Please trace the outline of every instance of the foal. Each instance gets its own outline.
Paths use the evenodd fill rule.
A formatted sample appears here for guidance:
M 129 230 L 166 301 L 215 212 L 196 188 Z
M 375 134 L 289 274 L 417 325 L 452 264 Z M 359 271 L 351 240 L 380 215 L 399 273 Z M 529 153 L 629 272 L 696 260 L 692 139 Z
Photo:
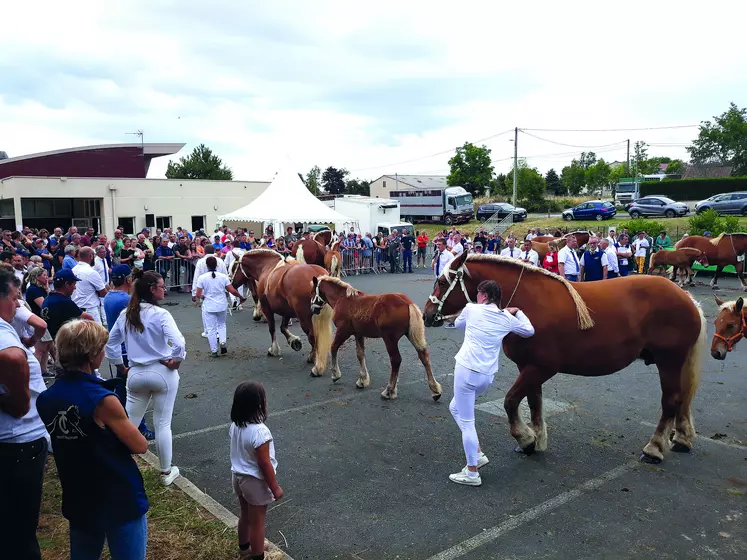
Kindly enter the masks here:
M 311 303 L 313 314 L 319 313 L 325 304 L 329 304 L 334 310 L 333 320 L 336 327 L 336 334 L 332 345 L 331 352 L 334 370 L 332 379 L 336 382 L 341 376 L 338 361 L 338 350 L 350 336 L 355 336 L 356 344 L 356 354 L 360 364 L 360 370 L 356 386 L 361 389 L 370 385 L 370 379 L 365 360 L 365 338 L 383 338 L 390 358 L 391 370 L 389 383 L 380 395 L 385 399 L 395 399 L 397 395 L 397 382 L 402 359 L 398 347 L 398 341 L 405 335 L 417 351 L 420 361 L 424 365 L 428 384 L 434 401 L 438 401 L 442 393 L 442 387 L 433 377 L 425 334 L 425 329 L 421 311 L 405 294 L 393 293 L 378 295 L 366 295 L 339 279 L 328 276 L 313 277 L 314 293 Z

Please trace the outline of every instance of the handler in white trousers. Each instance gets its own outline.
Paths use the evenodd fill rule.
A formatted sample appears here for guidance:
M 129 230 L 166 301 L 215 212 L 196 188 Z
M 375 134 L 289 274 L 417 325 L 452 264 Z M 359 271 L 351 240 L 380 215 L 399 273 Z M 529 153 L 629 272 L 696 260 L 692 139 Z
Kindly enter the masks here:
M 211 256 L 214 256 L 215 249 L 212 244 L 209 244 L 204 247 L 205 252 L 205 256 L 198 260 L 195 266 L 195 270 L 192 285 L 192 301 L 197 303 L 197 283 L 200 277 L 207 272 L 206 259 Z M 227 275 L 226 265 L 222 259 L 216 257 L 217 263 L 216 271 Z M 201 335 L 203 337 L 207 337 L 206 326 L 203 320 L 203 331 Z
M 477 469 L 490 462 L 481 450 L 475 426 L 474 410 L 476 397 L 485 392 L 492 384 L 498 365 L 503 338 L 511 332 L 525 338 L 534 335 L 534 328 L 524 313 L 516 307 L 510 307 L 503 310 L 498 308 L 501 298 L 501 288 L 495 281 L 487 280 L 478 284 L 477 304 L 468 303 L 455 322 L 456 328 L 465 328 L 465 337 L 461 348 L 455 357 L 454 396 L 449 406 L 451 412 L 462 433 L 463 445 L 468 464 L 462 471 L 450 475 L 449 479 L 456 483 L 473 486 L 481 486 L 481 479 Z
M 226 321 L 227 304 L 226 292 L 233 294 L 242 302 L 246 300 L 232 285 L 227 275 L 216 271 L 217 265 L 217 260 L 213 255 L 206 258 L 208 272 L 200 276 L 196 284 L 196 297 L 203 300 L 202 309 L 202 314 L 212 357 L 218 357 L 218 344 L 220 344 L 220 354 L 227 354 L 226 340 L 227 336 Z
M 231 273 L 234 262 L 240 262 L 245 252 L 244 250 L 240 248 L 240 243 L 236 240 L 230 241 L 232 248 L 225 256 L 225 268 L 230 279 L 231 277 Z M 231 294 L 229 296 L 232 310 L 234 308 L 238 308 L 240 304 L 237 298 Z M 246 294 L 246 285 L 242 285 L 238 290 L 243 298 Z
M 154 406 L 153 411 L 156 450 L 159 458 L 162 485 L 169 486 L 179 475 L 179 468 L 172 465 L 172 434 L 171 423 L 179 382 L 178 368 L 186 356 L 185 340 L 171 314 L 157 303 L 165 298 L 165 285 L 163 277 L 155 271 L 140 272 L 132 288 L 132 294 L 128 307 L 122 311 L 110 333 L 105 352 L 106 358 L 116 365 L 118 374 L 127 378 L 127 398 L 126 409 L 130 422 L 138 428 L 152 398 Z M 122 356 L 122 342 L 126 347 L 130 366 L 129 370 L 124 367 Z

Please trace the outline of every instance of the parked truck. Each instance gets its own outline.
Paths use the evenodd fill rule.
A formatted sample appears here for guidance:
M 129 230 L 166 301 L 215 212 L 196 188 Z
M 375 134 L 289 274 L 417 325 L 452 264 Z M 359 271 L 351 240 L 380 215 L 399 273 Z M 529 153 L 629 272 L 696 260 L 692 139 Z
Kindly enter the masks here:
M 336 211 L 350 218 L 353 221 L 335 225 L 338 233 L 349 232 L 351 227 L 359 234 L 363 235 L 369 231 L 373 236 L 380 232 L 384 235 L 389 235 L 394 228 L 400 232 L 405 229 L 413 230 L 413 224 L 400 220 L 400 205 L 399 201 L 392 199 L 374 198 L 362 196 L 347 196 L 334 199 Z
M 400 202 L 400 211 L 404 220 L 411 222 L 428 222 L 443 223 L 448 225 L 469 222 L 474 216 L 474 208 L 472 195 L 462 187 L 446 187 L 440 188 L 395 190 L 390 193 L 391 198 Z

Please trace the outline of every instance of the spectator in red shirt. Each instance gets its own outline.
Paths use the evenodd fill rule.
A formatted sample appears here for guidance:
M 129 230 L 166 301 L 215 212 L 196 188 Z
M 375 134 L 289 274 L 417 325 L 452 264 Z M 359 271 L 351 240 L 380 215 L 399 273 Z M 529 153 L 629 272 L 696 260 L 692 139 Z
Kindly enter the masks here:
M 559 274 L 559 270 L 558 263 L 559 265 L 558 254 L 558 243 L 555 241 L 550 241 L 548 244 L 549 250 L 544 259 L 542 263 L 543 268 L 547 270 L 556 274 Z
M 429 239 L 426 231 L 422 231 L 417 233 L 417 247 L 416 264 L 416 268 L 419 268 L 422 260 L 422 267 L 425 268 L 426 266 L 426 250 L 428 243 Z

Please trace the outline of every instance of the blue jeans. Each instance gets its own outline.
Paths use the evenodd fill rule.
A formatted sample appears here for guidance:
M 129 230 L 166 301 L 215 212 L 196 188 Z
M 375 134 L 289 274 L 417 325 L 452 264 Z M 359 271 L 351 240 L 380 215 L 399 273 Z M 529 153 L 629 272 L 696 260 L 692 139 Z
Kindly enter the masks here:
M 100 560 L 105 541 L 107 542 L 112 560 L 145 560 L 146 556 L 147 534 L 147 523 L 146 516 L 144 515 L 136 519 L 105 530 L 94 530 L 70 529 L 70 538 L 71 560 Z
M 620 265 L 619 268 L 619 276 L 624 277 L 628 276 L 628 265 Z
M 412 250 L 403 250 L 403 272 L 412 271 L 412 254 L 413 254 Z
M 568 274 L 567 273 L 566 278 L 568 281 L 577 282 L 578 280 L 578 275 L 576 274 Z
M 612 279 L 618 277 L 618 273 L 617 273 L 613 271 L 609 271 L 607 275 L 607 279 Z

